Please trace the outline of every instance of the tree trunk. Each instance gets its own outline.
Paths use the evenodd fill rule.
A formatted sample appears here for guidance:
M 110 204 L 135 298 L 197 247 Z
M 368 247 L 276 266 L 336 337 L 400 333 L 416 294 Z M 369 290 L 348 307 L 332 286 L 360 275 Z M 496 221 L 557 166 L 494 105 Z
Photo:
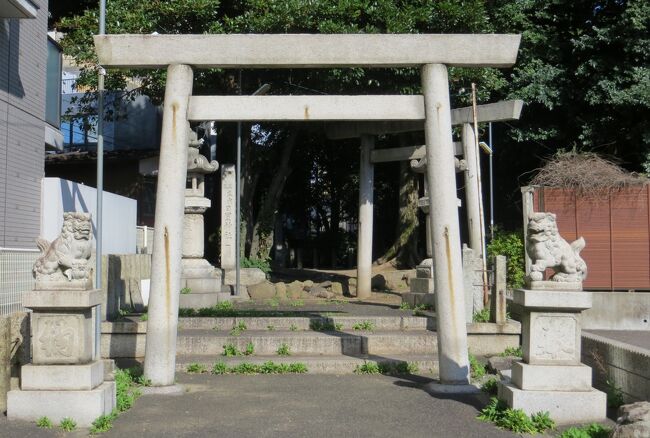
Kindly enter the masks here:
M 280 161 L 271 181 L 267 192 L 263 200 L 253 228 L 250 253 L 250 257 L 265 259 L 269 258 L 273 242 L 273 235 L 275 216 L 277 213 L 278 206 L 286 181 L 292 170 L 290 163 L 291 154 L 296 142 L 298 132 L 296 129 L 292 129 L 282 144 Z
M 377 260 L 377 264 L 383 264 L 394 259 L 397 265 L 401 267 L 414 267 L 420 262 L 417 247 L 418 205 L 417 175 L 411 171 L 408 161 L 401 161 L 400 165 L 399 186 L 400 184 L 399 199 L 399 217 L 397 225 L 397 236 L 394 242 L 384 255 Z

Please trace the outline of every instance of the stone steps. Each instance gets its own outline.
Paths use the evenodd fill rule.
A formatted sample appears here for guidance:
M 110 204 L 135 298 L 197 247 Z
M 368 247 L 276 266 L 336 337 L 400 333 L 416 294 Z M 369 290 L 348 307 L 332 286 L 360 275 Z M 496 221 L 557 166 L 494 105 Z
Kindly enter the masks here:
M 323 316 L 315 313 L 313 316 L 297 317 L 280 317 L 276 316 L 258 317 L 201 317 L 179 318 L 178 330 L 193 329 L 202 329 L 229 330 L 243 322 L 249 330 L 268 330 L 270 325 L 274 330 L 288 330 L 293 326 L 294 330 L 302 331 L 315 329 L 328 325 L 333 327 L 339 325 L 341 330 L 352 330 L 356 324 L 371 324 L 375 330 L 435 330 L 435 317 L 409 316 Z
M 244 363 L 259 364 L 269 361 L 279 364 L 301 363 L 305 365 L 309 374 L 353 374 L 357 368 L 367 363 L 377 363 L 385 366 L 394 367 L 400 364 L 416 365 L 417 370 L 412 374 L 423 375 L 438 375 L 438 361 L 435 355 L 392 355 L 388 357 L 372 355 L 346 356 L 348 355 L 326 356 L 319 355 L 261 356 L 257 355 L 230 357 L 207 355 L 185 355 L 176 359 L 176 371 L 185 373 L 189 364 L 200 364 L 209 372 L 215 363 L 223 362 L 229 367 Z
M 293 355 L 356 355 L 413 354 L 435 354 L 437 350 L 437 337 L 435 332 L 423 330 L 385 331 L 330 331 L 318 332 L 314 331 L 258 330 L 246 330 L 235 336 L 226 331 L 193 329 L 179 331 L 177 342 L 177 355 L 189 355 L 196 354 L 219 355 L 223 353 L 224 345 L 231 344 L 241 351 L 245 350 L 248 343 L 252 343 L 256 355 L 277 355 L 277 349 L 286 344 Z

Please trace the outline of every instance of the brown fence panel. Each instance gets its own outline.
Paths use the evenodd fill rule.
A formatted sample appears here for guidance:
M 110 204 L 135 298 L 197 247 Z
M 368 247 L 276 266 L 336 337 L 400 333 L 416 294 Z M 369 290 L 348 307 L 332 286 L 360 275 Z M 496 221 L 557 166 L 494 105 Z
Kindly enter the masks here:
M 533 199 L 535 211 L 548 211 L 556 214 L 559 229 L 563 237 L 570 242 L 581 236 L 585 238 L 587 245 L 582 255 L 588 265 L 589 274 L 584 286 L 588 289 L 605 290 L 650 289 L 650 191 L 648 185 L 633 187 L 614 192 L 609 197 L 601 198 L 576 197 L 574 193 L 565 189 L 543 188 L 536 188 Z
M 578 236 L 584 237 L 587 244 L 581 255 L 585 260 L 589 270 L 587 278 L 584 284 L 584 288 L 603 289 L 612 289 L 612 269 L 610 269 L 612 254 L 611 247 L 610 218 L 609 199 L 588 198 L 578 197 L 576 201 L 576 214 L 578 226 Z
M 648 228 L 648 202 L 647 187 L 635 187 L 618 192 L 610 198 L 611 209 L 612 257 L 613 289 L 633 289 L 650 287 L 649 283 L 650 273 L 649 256 L 650 250 Z

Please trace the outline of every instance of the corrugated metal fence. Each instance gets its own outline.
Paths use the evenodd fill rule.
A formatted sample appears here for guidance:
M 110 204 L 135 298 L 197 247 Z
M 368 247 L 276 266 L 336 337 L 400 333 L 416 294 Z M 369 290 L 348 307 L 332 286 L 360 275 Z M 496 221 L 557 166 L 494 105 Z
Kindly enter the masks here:
M 34 262 L 38 257 L 40 253 L 38 250 L 27 250 L 4 248 L 0 248 L 0 315 L 5 315 L 24 310 L 22 306 L 22 294 L 33 289 L 34 281 L 32 274 L 32 267 Z
M 556 188 L 527 187 L 522 189 L 524 196 L 524 203 L 530 211 L 544 211 L 556 213 L 559 232 L 569 243 L 582 235 L 586 241 L 586 246 L 581 254 L 588 266 L 588 276 L 584 284 L 585 288 L 597 290 L 650 290 L 650 185 L 638 185 L 612 191 L 600 197 L 589 197 L 577 196 L 573 191 Z

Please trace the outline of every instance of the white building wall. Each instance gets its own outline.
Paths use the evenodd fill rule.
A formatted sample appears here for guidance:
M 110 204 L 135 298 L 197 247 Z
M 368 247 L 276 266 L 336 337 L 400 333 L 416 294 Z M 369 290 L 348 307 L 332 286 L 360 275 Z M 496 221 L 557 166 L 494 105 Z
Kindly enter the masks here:
M 63 213 L 68 211 L 87 212 L 92 213 L 93 237 L 97 239 L 96 220 L 96 192 L 95 188 L 58 178 L 43 178 L 42 182 L 41 231 L 41 236 L 51 242 L 59 235 L 63 221 Z M 137 201 L 126 197 L 107 192 L 103 193 L 103 226 L 102 253 L 107 254 L 136 254 L 136 233 Z

